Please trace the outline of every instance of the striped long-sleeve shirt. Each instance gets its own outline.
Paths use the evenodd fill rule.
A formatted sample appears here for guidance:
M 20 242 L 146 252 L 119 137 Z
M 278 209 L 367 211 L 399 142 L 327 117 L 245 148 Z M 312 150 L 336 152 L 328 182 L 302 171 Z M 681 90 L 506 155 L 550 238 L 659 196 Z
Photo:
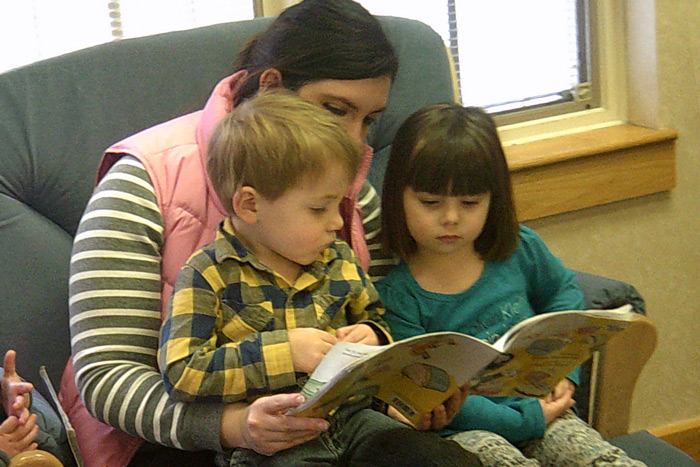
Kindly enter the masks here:
M 159 444 L 184 449 L 221 449 L 219 433 L 223 404 L 175 402 L 167 396 L 157 365 L 158 339 L 161 322 L 160 267 L 163 238 L 163 220 L 157 205 L 152 184 L 143 166 L 132 157 L 123 157 L 100 182 L 87 207 L 75 238 L 71 263 L 70 296 L 70 323 L 75 374 L 78 387 L 87 408 L 97 418 L 128 433 Z M 366 183 L 360 195 L 360 202 L 365 220 L 365 230 L 374 264 L 370 269 L 370 275 L 383 273 L 394 260 L 378 257 L 379 200 L 372 187 Z

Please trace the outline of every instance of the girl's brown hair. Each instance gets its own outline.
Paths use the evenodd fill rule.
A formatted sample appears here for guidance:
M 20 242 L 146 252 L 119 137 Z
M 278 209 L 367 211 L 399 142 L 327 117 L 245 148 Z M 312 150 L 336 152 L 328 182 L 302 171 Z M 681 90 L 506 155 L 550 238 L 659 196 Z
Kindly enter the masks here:
M 507 260 L 517 247 L 519 229 L 513 199 L 509 170 L 494 120 L 484 111 L 475 107 L 466 107 L 456 104 L 435 104 L 417 111 L 404 122 L 395 135 L 384 179 L 382 205 L 382 220 L 383 244 L 386 249 L 405 259 L 417 251 L 417 246 L 407 229 L 403 199 L 405 189 L 410 186 L 414 191 L 443 195 L 459 196 L 491 193 L 489 210 L 483 231 L 475 241 L 475 249 L 484 260 L 497 261 Z

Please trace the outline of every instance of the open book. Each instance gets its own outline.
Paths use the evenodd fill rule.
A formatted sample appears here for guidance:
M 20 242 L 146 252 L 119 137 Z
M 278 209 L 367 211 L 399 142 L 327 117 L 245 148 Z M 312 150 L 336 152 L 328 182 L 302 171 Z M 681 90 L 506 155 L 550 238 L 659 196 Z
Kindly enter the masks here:
M 462 334 L 453 332 L 431 333 L 403 340 L 383 347 L 341 342 L 335 345 L 319 364 L 302 390 L 307 399 L 303 404 L 289 412 L 302 416 L 325 417 L 346 400 L 357 395 L 374 396 L 391 405 L 413 422 L 445 401 L 457 388 L 469 383 L 471 394 L 494 396 L 544 397 L 559 382 L 610 339 L 644 317 L 633 312 L 630 304 L 613 310 L 562 311 L 538 315 L 521 322 L 512 328 L 493 344 Z

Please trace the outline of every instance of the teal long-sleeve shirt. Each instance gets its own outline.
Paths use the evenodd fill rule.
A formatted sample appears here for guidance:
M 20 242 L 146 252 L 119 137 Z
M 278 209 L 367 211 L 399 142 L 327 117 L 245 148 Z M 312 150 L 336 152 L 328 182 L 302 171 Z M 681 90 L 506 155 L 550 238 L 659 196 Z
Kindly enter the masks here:
M 521 226 L 518 247 L 508 260 L 501 262 L 487 262 L 479 280 L 468 289 L 458 294 L 441 294 L 425 290 L 415 281 L 407 265 L 402 262 L 376 285 L 386 309 L 385 320 L 395 341 L 430 332 L 451 331 L 464 333 L 492 343 L 515 324 L 537 314 L 565 310 L 584 309 L 583 295 L 577 285 L 575 273 L 564 267 L 561 261 L 552 254 L 537 234 L 526 226 Z M 499 434 L 511 442 L 518 442 L 542 437 L 546 426 L 539 400 L 532 398 L 499 398 L 470 395 L 451 424 L 439 433 L 444 435 L 467 430 L 486 430 Z M 578 369 L 568 377 L 578 385 Z

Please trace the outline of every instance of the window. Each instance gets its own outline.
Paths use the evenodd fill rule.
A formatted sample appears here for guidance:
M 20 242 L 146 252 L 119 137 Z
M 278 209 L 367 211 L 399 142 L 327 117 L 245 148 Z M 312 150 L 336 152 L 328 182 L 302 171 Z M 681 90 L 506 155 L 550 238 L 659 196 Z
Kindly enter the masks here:
M 579 99 L 579 89 L 586 86 L 588 79 L 588 64 L 586 32 L 586 9 L 583 2 L 575 0 L 541 0 L 534 2 L 523 2 L 519 0 L 492 0 L 488 2 L 445 0 L 432 6 L 430 11 L 426 11 L 426 2 L 416 1 L 408 2 L 401 0 L 401 14 L 429 23 L 441 36 L 452 54 L 456 67 L 461 96 L 464 103 L 484 107 L 492 113 L 498 113 Z M 372 0 L 360 1 L 374 13 L 381 11 L 385 14 L 398 11 L 395 2 Z
M 624 29 L 623 2 L 616 0 L 601 2 L 586 0 L 540 0 L 524 2 L 520 0 L 491 0 L 487 2 L 468 0 L 359 0 L 372 14 L 401 16 L 416 19 L 428 24 L 442 37 L 455 62 L 462 103 L 484 107 L 495 115 L 504 140 L 520 142 L 543 135 L 569 131 L 573 128 L 619 123 L 625 105 L 616 97 L 624 94 L 625 74 L 621 47 L 624 43 L 624 36 L 618 36 Z
M 453 53 L 458 70 L 463 103 L 485 107 L 495 114 L 504 143 L 511 144 L 568 132 L 620 123 L 626 116 L 625 19 L 625 2 L 621 0 L 534 0 L 525 2 L 516 0 L 357 0 L 374 14 L 404 16 L 425 22 L 438 32 Z M 71 0 L 69 9 L 63 3 L 46 0 L 0 0 L 0 39 L 5 44 L 13 44 L 0 54 L 0 72 L 37 60 L 113 40 L 254 17 L 254 9 L 276 12 L 297 0 Z
M 146 35 L 181 29 L 187 29 L 216 23 L 253 18 L 253 0 L 103 0 L 72 0 L 68 2 L 59 2 L 48 0 L 0 0 L 0 42 L 5 45 L 0 56 L 0 72 L 36 61 L 112 40 Z

